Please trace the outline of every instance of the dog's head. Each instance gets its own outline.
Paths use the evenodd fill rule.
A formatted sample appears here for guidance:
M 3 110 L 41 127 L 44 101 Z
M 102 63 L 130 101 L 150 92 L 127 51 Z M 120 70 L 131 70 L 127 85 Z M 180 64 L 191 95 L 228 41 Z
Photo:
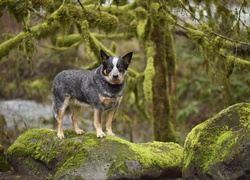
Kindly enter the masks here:
M 122 57 L 118 57 L 108 56 L 105 52 L 101 50 L 100 53 L 103 64 L 103 70 L 102 72 L 106 80 L 111 84 L 121 84 L 123 83 L 127 73 L 127 69 L 130 63 L 132 58 L 133 52 L 131 52 Z

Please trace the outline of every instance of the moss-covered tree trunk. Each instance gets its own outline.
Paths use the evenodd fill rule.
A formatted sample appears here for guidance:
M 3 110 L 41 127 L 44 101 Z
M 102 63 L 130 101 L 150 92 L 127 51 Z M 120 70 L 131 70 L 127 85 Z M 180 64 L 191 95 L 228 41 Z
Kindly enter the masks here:
M 152 34 L 151 39 L 153 40 L 156 45 L 156 51 L 155 55 L 154 60 L 155 75 L 153 81 L 153 113 L 154 123 L 153 121 L 154 129 L 154 139 L 157 141 L 175 141 L 175 139 L 173 127 L 171 123 L 171 102 L 169 96 L 167 81 L 168 74 L 167 70 L 166 51 L 166 43 L 165 30 L 158 25 L 155 25 Z

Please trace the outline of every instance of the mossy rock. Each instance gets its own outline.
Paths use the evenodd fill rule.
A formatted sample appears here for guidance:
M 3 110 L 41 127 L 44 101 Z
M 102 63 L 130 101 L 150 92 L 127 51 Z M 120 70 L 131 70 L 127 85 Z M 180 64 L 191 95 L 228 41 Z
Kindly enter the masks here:
M 129 142 L 120 138 L 107 136 L 106 138 L 98 139 L 94 133 L 86 133 L 83 135 L 75 135 L 74 130 L 68 130 L 64 131 L 66 138 L 62 140 L 58 139 L 56 135 L 58 133 L 54 130 L 46 129 L 32 129 L 27 131 L 17 139 L 13 145 L 9 147 L 7 152 L 8 160 L 15 170 L 24 174 L 35 175 L 42 175 L 45 177 L 52 177 L 55 179 L 119 179 L 123 178 L 128 179 L 146 179 L 144 178 L 155 179 L 164 178 L 172 179 L 181 177 L 182 163 L 182 156 L 183 148 L 177 144 L 173 143 L 154 142 L 150 143 L 142 143 L 138 144 Z
M 250 179 L 250 103 L 240 103 L 226 108 L 210 119 L 196 126 L 188 135 L 184 147 L 183 157 L 184 155 L 183 179 L 187 180 L 200 179 L 206 180 L 207 179 Z
M 0 172 L 5 172 L 10 170 L 11 168 L 7 161 L 4 151 L 4 150 L 3 146 L 0 145 Z

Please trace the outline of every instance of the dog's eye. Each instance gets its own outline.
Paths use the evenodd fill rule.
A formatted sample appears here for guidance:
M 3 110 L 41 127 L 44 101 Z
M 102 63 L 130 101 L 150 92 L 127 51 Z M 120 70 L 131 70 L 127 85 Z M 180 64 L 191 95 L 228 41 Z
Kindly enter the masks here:
M 113 67 L 113 65 L 111 65 L 107 67 L 107 69 L 109 72 L 112 71 Z
M 122 66 L 118 64 L 117 67 L 120 72 L 124 71 L 123 70 Z

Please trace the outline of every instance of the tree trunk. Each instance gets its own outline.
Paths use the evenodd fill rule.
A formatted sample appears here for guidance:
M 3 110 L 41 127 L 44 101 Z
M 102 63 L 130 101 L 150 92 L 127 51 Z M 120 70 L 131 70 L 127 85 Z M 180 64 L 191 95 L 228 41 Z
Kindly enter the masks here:
M 156 25 L 155 25 L 154 29 L 152 33 L 151 39 L 155 42 L 156 46 L 156 51 L 155 55 L 154 60 L 155 75 L 153 81 L 153 113 L 154 123 L 153 121 L 154 129 L 154 139 L 157 141 L 161 141 L 165 142 L 170 141 L 176 141 L 175 139 L 173 126 L 170 120 L 171 120 L 171 102 L 169 96 L 167 81 L 168 74 L 167 70 L 166 53 L 166 42 L 165 33 L 163 29 Z

